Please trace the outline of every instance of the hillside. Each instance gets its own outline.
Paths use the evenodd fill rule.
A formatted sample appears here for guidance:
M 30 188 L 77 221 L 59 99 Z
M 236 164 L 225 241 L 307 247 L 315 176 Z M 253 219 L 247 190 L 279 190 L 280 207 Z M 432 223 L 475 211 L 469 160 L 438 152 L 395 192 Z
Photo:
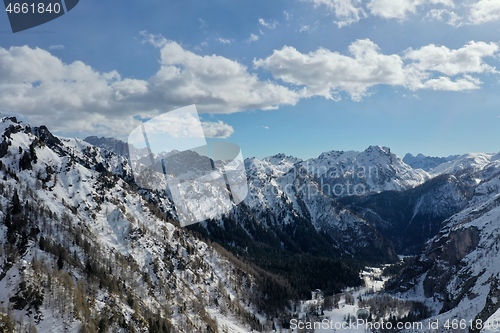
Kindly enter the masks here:
M 236 332 L 265 331 L 286 314 L 287 303 L 282 300 L 294 298 L 287 281 L 244 263 L 216 244 L 207 243 L 172 220 L 166 208 L 170 206 L 166 196 L 138 189 L 132 181 L 130 168 L 126 159 L 77 139 L 57 138 L 45 127 L 33 128 L 12 118 L 3 118 L 0 124 L 2 139 L 0 149 L 0 297 L 2 317 L 0 321 L 5 330 L 49 332 L 218 332 L 230 327 Z

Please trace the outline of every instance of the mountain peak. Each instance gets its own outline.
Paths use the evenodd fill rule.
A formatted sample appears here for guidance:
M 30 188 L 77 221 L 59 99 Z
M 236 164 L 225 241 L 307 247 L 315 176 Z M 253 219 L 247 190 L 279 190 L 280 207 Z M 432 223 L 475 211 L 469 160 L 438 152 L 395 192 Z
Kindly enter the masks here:
M 2 123 L 4 123 L 8 121 L 18 124 L 21 124 L 21 120 L 20 122 L 15 116 L 6 116 L 8 117 L 3 117 L 2 119 Z
M 57 145 L 61 145 L 62 144 L 60 140 L 60 139 L 53 135 L 45 125 L 41 125 L 40 127 L 35 127 L 32 131 L 32 133 L 38 137 L 45 143 L 50 147 L 53 147 Z
M 302 161 L 302 159 L 289 155 L 287 155 L 283 153 L 278 153 L 278 154 L 271 156 L 265 157 L 263 160 L 271 163 L 277 165 L 288 164 L 293 163 L 291 164 L 297 163 Z
M 362 152 L 368 155 L 390 156 L 393 155 L 390 148 L 385 146 L 375 145 L 371 145 L 366 149 Z
M 120 140 L 114 138 L 108 137 L 87 136 L 84 140 L 86 142 L 99 147 L 103 148 L 107 150 L 115 153 L 118 155 L 128 157 L 129 155 L 129 149 L 128 144 Z

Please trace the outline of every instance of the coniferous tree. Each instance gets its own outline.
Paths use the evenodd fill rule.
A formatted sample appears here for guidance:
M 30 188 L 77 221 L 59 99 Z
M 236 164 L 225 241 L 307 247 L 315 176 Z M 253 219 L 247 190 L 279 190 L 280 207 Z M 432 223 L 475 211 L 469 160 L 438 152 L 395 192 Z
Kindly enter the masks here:
M 11 208 L 12 215 L 20 214 L 21 212 L 21 207 L 20 200 L 18 195 L 17 190 L 15 190 L 13 195 L 12 202 L 12 210 Z
M 19 161 L 19 166 L 21 170 L 31 170 L 32 166 L 31 165 L 31 157 L 29 153 L 25 151 Z

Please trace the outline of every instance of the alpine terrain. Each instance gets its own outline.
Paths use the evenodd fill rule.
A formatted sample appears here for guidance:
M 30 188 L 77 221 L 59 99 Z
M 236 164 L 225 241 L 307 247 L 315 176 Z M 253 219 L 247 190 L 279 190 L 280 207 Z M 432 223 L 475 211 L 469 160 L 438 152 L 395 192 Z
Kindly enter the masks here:
M 352 312 L 363 308 L 371 322 L 396 321 L 440 321 L 442 331 L 447 320 L 464 320 L 465 324 L 451 329 L 476 332 L 493 330 L 493 323 L 500 318 L 500 265 L 498 261 L 500 232 L 500 154 L 479 153 L 439 158 L 407 154 L 403 160 L 384 146 L 371 146 L 363 151 L 330 151 L 308 160 L 280 154 L 261 159 L 248 158 L 243 161 L 249 191 L 241 204 L 231 206 L 229 213 L 182 228 L 166 181 L 187 172 L 195 176 L 200 171 L 193 167 L 184 171 L 183 165 L 221 165 L 224 161 L 214 161 L 193 151 L 178 152 L 166 179 L 158 173 L 143 173 L 143 179 L 134 177 L 135 161 L 148 160 L 153 169 L 160 169 L 165 160 L 172 158 L 168 153 L 155 155 L 112 138 L 89 137 L 84 140 L 54 136 L 46 126 L 33 127 L 12 117 L 4 117 L 0 124 L 0 332 L 298 332 L 293 322 L 350 321 Z M 196 208 L 210 214 L 217 206 L 200 199 Z M 212 197 L 222 204 L 228 188 L 212 189 Z M 200 198 L 201 185 L 192 187 L 188 195 Z M 146 180 L 153 186 L 143 186 Z

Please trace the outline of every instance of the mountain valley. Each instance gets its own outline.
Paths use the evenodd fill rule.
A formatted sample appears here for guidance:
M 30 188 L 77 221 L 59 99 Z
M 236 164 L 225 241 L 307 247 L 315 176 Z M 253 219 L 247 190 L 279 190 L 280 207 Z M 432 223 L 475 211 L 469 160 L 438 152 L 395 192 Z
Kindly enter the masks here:
M 384 291 L 397 299 L 424 303 L 433 319 L 457 317 L 485 321 L 496 315 L 500 267 L 497 262 L 500 214 L 500 154 L 489 153 L 433 158 L 407 156 L 402 160 L 387 147 L 371 146 L 362 152 L 332 151 L 308 160 L 280 154 L 262 159 L 250 158 L 244 160 L 249 194 L 226 215 L 186 227 L 180 227 L 176 210 L 162 179 L 155 179 L 155 188 L 145 188 L 135 179 L 129 155 L 145 154 L 139 149 L 129 152 L 126 143 L 113 139 L 92 137 L 84 140 L 54 136 L 46 126 L 32 127 L 12 117 L 5 117 L 0 122 L 0 219 L 0 331 L 39 332 L 270 332 L 274 329 L 286 332 L 299 304 L 311 297 L 311 291 L 320 288 L 328 297 L 363 285 L 362 270 L 366 267 L 397 263 Z M 200 160 L 200 156 L 184 154 L 182 158 Z

